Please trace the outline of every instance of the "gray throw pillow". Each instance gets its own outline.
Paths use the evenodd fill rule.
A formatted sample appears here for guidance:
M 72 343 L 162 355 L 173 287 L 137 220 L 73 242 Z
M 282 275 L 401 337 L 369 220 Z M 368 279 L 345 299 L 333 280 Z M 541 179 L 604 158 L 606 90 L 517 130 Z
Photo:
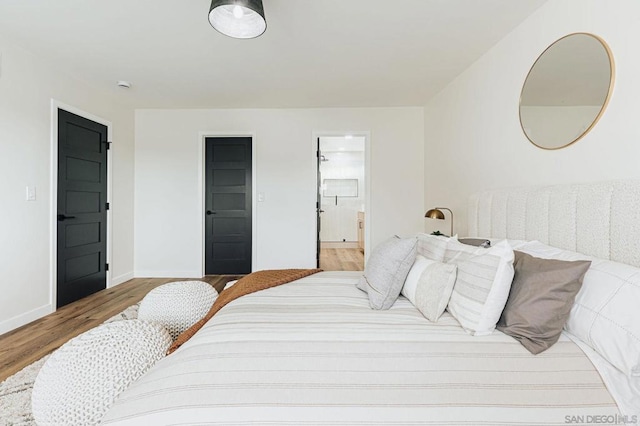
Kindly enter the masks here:
M 577 294 L 581 287 L 585 275 L 590 266 L 591 261 L 564 261 L 553 259 L 541 259 L 515 250 L 514 272 L 514 278 L 506 305 L 496 328 L 519 341 L 526 349 L 533 354 L 541 353 L 556 343 L 568 318 Z
M 373 250 L 365 268 L 364 275 L 357 284 L 358 289 L 367 292 L 371 308 L 378 310 L 387 310 L 394 304 L 398 297 L 416 256 L 416 238 L 402 239 L 396 236 L 391 238 L 380 244 Z

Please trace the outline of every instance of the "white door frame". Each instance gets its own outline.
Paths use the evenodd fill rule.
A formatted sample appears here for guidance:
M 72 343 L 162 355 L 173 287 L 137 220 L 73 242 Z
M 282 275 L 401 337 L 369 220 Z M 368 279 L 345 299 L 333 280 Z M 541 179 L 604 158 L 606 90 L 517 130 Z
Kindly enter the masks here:
M 252 192 L 251 196 L 252 202 L 252 245 L 251 264 L 252 272 L 256 271 L 257 259 L 257 195 L 256 145 L 257 147 L 256 134 L 254 131 L 201 131 L 198 136 L 199 152 L 198 171 L 199 177 L 199 188 L 198 192 L 199 196 L 197 215 L 197 221 L 200 225 L 199 233 L 201 240 L 201 248 L 202 252 L 200 269 L 202 278 L 205 276 L 206 249 L 205 220 L 204 212 L 205 208 L 206 172 L 206 138 L 227 137 L 250 137 L 252 141 L 251 149 L 252 153 Z
M 312 156 L 314 163 L 314 170 L 317 174 L 317 163 L 316 152 L 318 148 L 318 138 L 342 136 L 364 137 L 365 141 L 365 203 L 365 226 L 364 230 L 365 238 L 365 264 L 370 253 L 371 242 L 370 233 L 373 216 L 371 210 L 371 151 L 370 147 L 371 131 L 313 131 L 312 136 Z M 317 183 L 314 191 L 318 192 Z M 317 236 L 317 228 L 315 231 Z
M 107 120 L 51 98 L 51 126 L 50 149 L 50 266 L 50 300 L 51 312 L 56 312 L 57 288 L 57 209 L 58 187 L 58 109 L 64 110 L 103 125 L 107 126 L 107 141 L 112 142 L 113 126 L 111 122 Z M 112 149 L 108 149 L 107 154 L 107 202 L 111 204 L 111 197 L 113 184 L 112 180 L 113 160 Z M 112 208 L 107 211 L 107 244 L 106 261 L 111 267 L 112 251 Z M 106 273 L 106 288 L 112 287 L 112 267 Z

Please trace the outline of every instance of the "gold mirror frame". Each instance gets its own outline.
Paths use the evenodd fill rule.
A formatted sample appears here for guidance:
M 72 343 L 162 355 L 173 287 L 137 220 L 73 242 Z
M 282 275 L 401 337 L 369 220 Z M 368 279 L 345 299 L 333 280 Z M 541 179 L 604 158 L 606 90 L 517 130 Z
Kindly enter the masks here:
M 583 32 L 576 32 L 564 36 L 551 43 L 538 57 L 531 67 L 525 79 L 521 89 L 518 107 L 519 111 L 519 119 L 521 128 L 526 138 L 536 147 L 546 150 L 557 150 L 565 148 L 575 143 L 587 135 L 599 121 L 608 105 L 613 92 L 615 80 L 615 64 L 613 54 L 607 43 L 600 37 L 594 34 Z M 527 133 L 524 127 L 522 117 L 522 99 L 527 83 L 532 72 L 543 56 L 559 42 L 567 38 L 576 35 L 585 35 L 593 38 L 601 44 L 605 51 L 609 59 L 610 73 L 609 85 L 606 97 L 597 115 L 590 125 L 577 137 L 571 141 L 561 146 L 555 147 L 548 147 L 542 146 L 532 140 Z

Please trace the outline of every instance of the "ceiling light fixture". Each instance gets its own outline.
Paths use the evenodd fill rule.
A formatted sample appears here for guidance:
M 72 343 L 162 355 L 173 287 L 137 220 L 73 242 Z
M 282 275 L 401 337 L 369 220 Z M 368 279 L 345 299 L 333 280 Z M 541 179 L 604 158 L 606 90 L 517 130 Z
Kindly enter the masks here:
M 211 4 L 209 15 L 209 21 L 213 28 L 221 33 L 230 37 L 242 39 L 248 39 L 257 37 L 263 34 L 267 28 L 262 0 L 213 0 Z

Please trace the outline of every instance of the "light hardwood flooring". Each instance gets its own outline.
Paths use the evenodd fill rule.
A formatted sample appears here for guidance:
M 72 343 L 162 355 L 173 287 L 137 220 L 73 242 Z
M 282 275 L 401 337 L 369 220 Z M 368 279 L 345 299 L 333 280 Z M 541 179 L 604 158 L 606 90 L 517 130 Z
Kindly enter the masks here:
M 320 268 L 321 268 L 327 271 L 360 271 L 364 270 L 364 253 L 358 249 L 340 248 L 336 249 L 322 248 L 320 254 Z
M 0 382 L 59 347 L 70 339 L 98 325 L 132 305 L 138 302 L 152 289 L 168 282 L 179 281 L 178 279 L 134 279 L 109 289 L 104 290 L 61 308 L 55 312 L 31 323 L 0 336 Z M 239 276 L 225 275 L 221 276 L 208 276 L 200 279 L 209 283 L 220 292 L 227 282 L 239 278 Z

